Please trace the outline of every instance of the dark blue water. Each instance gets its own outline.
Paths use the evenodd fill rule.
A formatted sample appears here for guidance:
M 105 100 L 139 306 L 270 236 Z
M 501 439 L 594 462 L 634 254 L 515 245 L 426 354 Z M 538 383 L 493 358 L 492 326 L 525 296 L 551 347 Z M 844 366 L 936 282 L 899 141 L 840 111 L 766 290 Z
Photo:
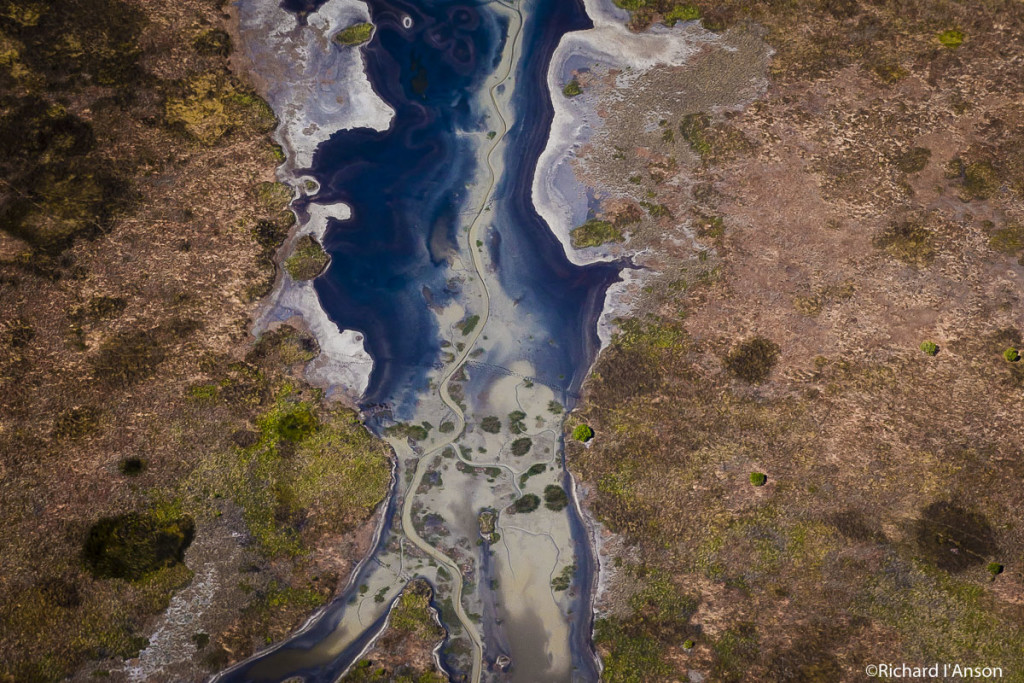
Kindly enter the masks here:
M 315 284 L 328 316 L 342 328 L 363 332 L 374 366 L 364 404 L 388 404 L 399 419 L 407 418 L 417 395 L 427 389 L 426 374 L 440 357 L 440 338 L 429 304 L 443 305 L 455 294 L 448 289 L 447 249 L 454 246 L 467 194 L 465 187 L 477 170 L 470 140 L 458 138 L 458 132 L 484 130 L 481 114 L 473 104 L 473 95 L 498 62 L 506 36 L 506 22 L 485 5 L 441 1 L 410 3 L 399 0 L 371 0 L 368 7 L 378 31 L 364 50 L 368 76 L 377 93 L 396 110 L 391 128 L 383 132 L 361 129 L 340 132 L 319 148 L 310 171 L 322 184 L 318 202 L 344 201 L 352 207 L 353 218 L 330 225 L 324 245 L 333 258 L 330 268 Z M 542 148 L 552 113 L 544 85 L 548 60 L 561 34 L 588 24 L 580 3 L 573 0 L 542 0 L 533 4 L 525 36 L 525 64 L 516 95 L 517 123 L 512 132 L 509 172 L 500 186 L 509 211 L 491 244 L 495 246 L 503 286 L 523 297 L 525 305 L 544 322 L 546 337 L 556 340 L 558 353 L 549 346 L 536 352 L 546 375 L 568 387 L 580 368 L 587 368 L 596 340 L 593 321 L 607 285 L 616 275 L 612 266 L 578 268 L 566 261 L 560 245 L 531 207 L 532 172 Z M 402 28 L 402 17 L 413 17 L 412 29 Z

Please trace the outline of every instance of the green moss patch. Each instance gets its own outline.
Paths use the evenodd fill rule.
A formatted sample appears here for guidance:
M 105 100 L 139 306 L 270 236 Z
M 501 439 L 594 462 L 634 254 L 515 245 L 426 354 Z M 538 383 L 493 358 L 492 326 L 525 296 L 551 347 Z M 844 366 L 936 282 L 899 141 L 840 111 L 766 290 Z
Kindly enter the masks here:
M 934 257 L 935 251 L 932 232 L 916 222 L 910 221 L 903 221 L 894 224 L 873 238 L 873 243 L 876 248 L 882 249 L 892 257 L 908 265 L 919 267 L 923 267 L 931 263 Z
M 584 92 L 579 82 L 576 78 L 572 78 L 563 88 L 563 95 L 568 98 L 576 97 Z
M 588 220 L 583 224 L 572 229 L 570 233 L 573 248 L 597 247 L 607 243 L 624 241 L 624 235 L 615 225 L 607 221 L 594 218 Z
M 363 22 L 352 25 L 340 31 L 334 36 L 334 41 L 340 45 L 347 46 L 353 46 L 362 44 L 368 42 L 372 37 L 374 28 L 372 24 Z

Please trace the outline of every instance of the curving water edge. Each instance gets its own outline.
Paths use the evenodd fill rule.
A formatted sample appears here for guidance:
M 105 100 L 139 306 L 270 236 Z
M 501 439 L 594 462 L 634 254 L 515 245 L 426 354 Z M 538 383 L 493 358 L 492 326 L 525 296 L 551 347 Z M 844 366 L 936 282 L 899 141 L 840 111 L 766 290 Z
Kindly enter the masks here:
M 499 57 L 474 106 L 494 135 L 472 129 L 477 172 L 460 201 L 471 220 L 441 269 L 461 280 L 458 293 L 430 299 L 439 334 L 461 344 L 459 351 L 422 374 L 432 395 L 387 394 L 376 381 L 373 406 L 362 405 L 370 423 L 379 431 L 398 415 L 434 424 L 455 421 L 449 436 L 434 434 L 422 444 L 391 436 L 396 453 L 394 486 L 386 504 L 372 552 L 358 567 L 340 597 L 312 618 L 290 639 L 223 673 L 217 680 L 274 680 L 297 674 L 312 680 L 334 680 L 365 652 L 384 628 L 397 592 L 413 575 L 429 579 L 442 601 L 451 597 L 458 628 L 439 663 L 469 673 L 472 680 L 597 680 L 600 666 L 591 644 L 592 598 L 598 584 L 594 523 L 584 515 L 574 484 L 561 463 L 561 418 L 536 416 L 536 428 L 528 431 L 539 455 L 527 463 L 501 453 L 507 444 L 477 429 L 482 414 L 560 402 L 568 408 L 599 347 L 608 342 L 611 315 L 608 300 L 626 304 L 625 297 L 604 297 L 618 270 L 609 253 L 579 254 L 567 244 L 573 214 L 561 211 L 553 178 L 586 127 L 601 125 L 560 98 L 566 70 L 581 59 L 645 68 L 683 61 L 693 48 L 675 32 L 638 36 L 628 33 L 616 11 L 596 0 L 585 1 L 594 26 L 586 28 L 586 15 L 561 16 L 543 0 L 534 0 L 524 21 L 543 28 L 552 13 L 566 27 L 547 48 L 522 43 L 524 16 L 514 5 L 491 3 L 507 30 Z M 329 39 L 348 23 L 374 18 L 378 33 L 414 29 L 412 15 L 389 16 L 400 3 L 373 2 L 373 17 L 358 0 L 329 0 L 302 25 L 270 0 L 243 0 L 238 4 L 245 54 L 282 122 L 277 136 L 289 157 L 278 176 L 296 187 L 299 234 L 312 233 L 328 242 L 339 224 L 359 222 L 350 205 L 318 164 L 345 129 L 364 128 L 385 136 L 401 125 L 402 109 L 382 98 L 367 75 L 366 51 L 337 49 Z M 324 289 L 290 282 L 284 275 L 255 329 L 299 316 L 317 337 L 324 352 L 310 372 L 312 380 L 352 398 L 366 395 L 373 374 L 394 359 L 368 353 L 364 333 L 328 316 Z M 442 519 L 456 539 L 477 538 L 474 509 L 501 509 L 525 492 L 518 480 L 532 464 L 548 467 L 541 483 L 565 486 L 572 502 L 566 514 L 500 515 L 501 542 L 484 542 L 481 556 L 457 543 L 443 552 L 422 530 L 425 509 L 451 511 L 454 498 L 472 501 L 458 519 Z M 556 281 L 591 273 L 590 280 L 544 309 L 536 292 L 550 283 L 530 286 L 522 254 L 540 254 Z M 477 478 L 445 493 L 418 494 L 425 476 L 458 470 L 442 460 L 452 446 L 449 459 L 472 471 L 493 465 L 507 480 L 483 487 Z M 542 349 L 565 340 L 533 340 L 558 313 L 557 305 L 579 306 L 581 313 L 562 331 L 578 337 L 577 346 L 548 358 Z M 508 605 L 517 596 L 502 585 L 549 562 L 552 570 L 514 588 L 551 592 L 523 616 Z M 536 654 L 534 615 L 545 628 L 561 619 L 564 629 L 541 645 L 555 665 L 531 669 L 522 656 Z M 571 566 L 561 551 L 572 550 L 575 597 L 556 596 L 548 584 L 557 569 Z M 531 68 L 547 106 L 532 109 L 521 102 L 530 86 L 526 68 Z M 508 157 L 508 141 L 537 149 L 532 161 Z M 378 589 L 389 596 L 375 607 L 358 599 L 357 586 L 370 596 Z M 346 84 L 351 97 L 339 100 L 325 71 Z M 477 315 L 475 329 L 459 337 L 456 322 Z M 514 665 L 507 674 L 494 668 L 498 656 L 510 656 Z M 512 545 L 531 554 L 526 563 L 513 559 Z M 519 216 L 527 228 L 511 225 L 496 214 Z M 467 562 L 474 593 L 463 596 Z M 479 630 L 466 608 L 486 615 Z M 460 638 L 469 645 L 469 660 L 457 653 Z M 472 447 L 499 457 L 480 462 Z M 315 191 L 305 192 L 305 179 L 315 179 Z M 522 187 L 533 187 L 524 202 Z M 480 587 L 490 576 L 490 591 Z

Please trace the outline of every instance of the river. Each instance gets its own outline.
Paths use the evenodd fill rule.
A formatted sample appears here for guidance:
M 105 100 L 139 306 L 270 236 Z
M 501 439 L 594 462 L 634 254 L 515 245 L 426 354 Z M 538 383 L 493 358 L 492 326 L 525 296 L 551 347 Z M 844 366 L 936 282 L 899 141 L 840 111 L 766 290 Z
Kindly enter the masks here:
M 315 283 L 320 304 L 337 327 L 361 333 L 374 366 L 360 406 L 369 426 L 390 440 L 397 454 L 394 489 L 385 509 L 378 541 L 344 593 L 289 640 L 221 674 L 221 681 L 336 680 L 359 656 L 384 625 L 388 609 L 404 585 L 415 576 L 429 580 L 450 636 L 438 658 L 449 672 L 468 679 L 538 683 L 598 679 L 591 642 L 594 563 L 587 532 L 572 500 L 571 483 L 562 463 L 562 421 L 598 348 L 596 325 L 608 286 L 618 278 L 617 264 L 574 265 L 533 206 L 531 191 L 537 161 L 546 142 L 552 115 L 546 76 L 552 53 L 564 33 L 591 26 L 581 3 L 571 0 L 531 0 L 521 4 L 430 1 L 369 0 L 374 36 L 362 49 L 369 83 L 395 113 L 388 130 L 340 130 L 317 148 L 310 168 L 297 170 L 320 184 L 318 193 L 296 203 L 301 215 L 312 203 L 349 205 L 351 218 L 330 221 L 324 240 L 332 264 Z M 497 512 L 496 534 L 482 539 L 477 518 L 485 510 Z M 292 10 L 315 11 L 322 2 L 290 0 Z M 498 657 L 511 659 L 511 666 L 499 671 Z

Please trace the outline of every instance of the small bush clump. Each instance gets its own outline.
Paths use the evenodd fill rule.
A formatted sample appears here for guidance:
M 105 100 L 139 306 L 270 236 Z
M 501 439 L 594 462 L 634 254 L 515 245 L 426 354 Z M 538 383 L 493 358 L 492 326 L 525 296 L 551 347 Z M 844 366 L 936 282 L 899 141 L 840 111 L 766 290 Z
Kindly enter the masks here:
M 121 461 L 119 468 L 120 471 L 123 475 L 131 477 L 137 476 L 143 473 L 147 469 L 147 464 L 144 459 L 137 457 L 130 457 Z
M 568 506 L 569 501 L 566 491 L 560 486 L 552 484 L 545 487 L 544 494 L 545 507 L 553 511 L 560 511 Z
M 1016 362 L 1020 360 L 1020 355 L 1017 349 L 1011 346 L 1003 352 L 1003 356 L 1006 361 L 1011 363 Z
M 592 428 L 585 424 L 581 424 L 574 428 L 572 434 L 572 438 L 580 442 L 586 442 L 594 437 L 594 432 Z
M 765 337 L 757 336 L 738 344 L 726 357 L 725 364 L 726 368 L 737 377 L 751 384 L 761 383 L 767 379 L 777 361 L 780 351 L 778 345 Z
M 764 486 L 767 481 L 767 475 L 763 473 L 759 472 L 751 472 L 750 476 L 750 480 L 751 484 L 757 487 Z
M 938 353 L 939 349 L 938 345 L 931 341 L 925 341 L 920 344 L 920 350 L 926 354 L 930 356 L 934 356 Z
M 576 78 L 573 78 L 564 86 L 563 91 L 564 96 L 569 98 L 577 96 L 582 93 L 582 88 L 579 82 Z
M 997 576 L 1002 573 L 1004 569 L 1003 565 L 997 562 L 992 562 L 987 565 L 987 570 L 993 579 Z
M 501 430 L 501 420 L 496 416 L 486 416 L 481 422 L 481 429 L 486 432 L 491 433 L 499 433 Z
M 955 29 L 948 29 L 938 34 L 938 41 L 944 46 L 951 49 L 956 49 L 963 43 L 965 36 L 962 31 Z
M 528 437 L 522 437 L 512 442 L 511 449 L 512 454 L 516 456 L 523 456 L 532 448 L 532 440 Z
M 516 513 L 528 513 L 537 509 L 540 504 L 540 498 L 534 494 L 527 494 L 516 500 L 512 507 Z

